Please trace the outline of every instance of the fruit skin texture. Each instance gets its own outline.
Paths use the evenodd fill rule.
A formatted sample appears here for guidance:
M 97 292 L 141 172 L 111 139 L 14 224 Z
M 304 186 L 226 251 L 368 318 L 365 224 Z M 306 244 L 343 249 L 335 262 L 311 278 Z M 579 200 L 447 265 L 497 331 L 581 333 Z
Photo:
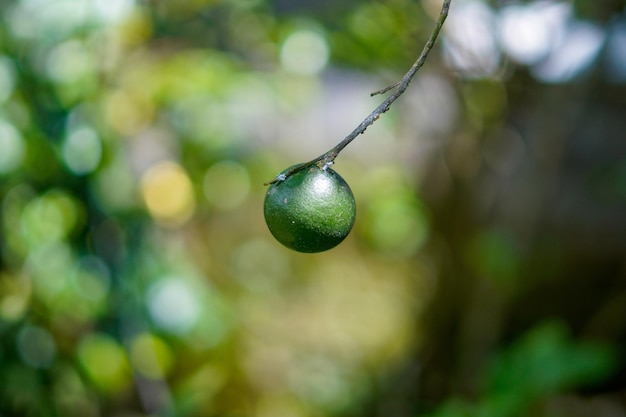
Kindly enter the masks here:
M 265 220 L 273 236 L 286 247 L 300 252 L 311 253 L 321 252 L 333 248 L 343 241 L 350 231 L 354 223 L 356 212 L 356 204 L 351 189 L 342 177 L 330 168 L 323 170 L 316 165 L 312 165 L 293 174 L 285 179 L 271 184 L 267 192 L 264 205 Z

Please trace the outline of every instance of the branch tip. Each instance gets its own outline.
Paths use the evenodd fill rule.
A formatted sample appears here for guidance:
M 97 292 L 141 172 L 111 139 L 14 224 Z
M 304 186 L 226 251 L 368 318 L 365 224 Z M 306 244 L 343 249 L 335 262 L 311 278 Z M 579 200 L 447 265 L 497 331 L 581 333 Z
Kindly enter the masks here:
M 418 58 L 400 81 L 370 94 L 370 96 L 374 96 L 386 93 L 393 90 L 394 91 L 348 135 L 333 148 L 316 158 L 306 163 L 298 165 L 280 174 L 272 181 L 264 185 L 270 185 L 278 182 L 283 181 L 296 172 L 310 165 L 316 164 L 324 170 L 331 166 L 340 152 L 358 136 L 364 133 L 368 127 L 380 118 L 380 115 L 388 111 L 392 103 L 396 101 L 404 92 L 408 87 L 411 81 L 415 75 L 424 64 L 437 39 L 449 12 L 450 5 L 452 0 L 443 0 L 441 11 L 435 26 L 432 31 Z

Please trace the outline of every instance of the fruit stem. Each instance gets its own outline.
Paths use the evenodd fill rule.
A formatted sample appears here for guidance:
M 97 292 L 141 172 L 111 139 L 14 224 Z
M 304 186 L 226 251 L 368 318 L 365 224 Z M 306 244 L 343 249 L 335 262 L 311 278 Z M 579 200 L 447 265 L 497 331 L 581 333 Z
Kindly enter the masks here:
M 310 161 L 293 167 L 289 170 L 280 174 L 272 181 L 264 185 L 269 185 L 278 182 L 283 181 L 288 177 L 301 170 L 311 165 L 316 164 L 323 169 L 328 168 L 343 149 L 362 133 L 371 125 L 384 113 L 388 111 L 392 103 L 396 101 L 406 90 L 417 72 L 424 64 L 437 39 L 449 12 L 451 0 L 444 0 L 440 14 L 433 30 L 420 55 L 405 75 L 398 82 L 374 92 L 369 96 L 373 96 L 391 91 L 394 91 L 349 134 L 340 142 L 334 147 L 325 153 Z

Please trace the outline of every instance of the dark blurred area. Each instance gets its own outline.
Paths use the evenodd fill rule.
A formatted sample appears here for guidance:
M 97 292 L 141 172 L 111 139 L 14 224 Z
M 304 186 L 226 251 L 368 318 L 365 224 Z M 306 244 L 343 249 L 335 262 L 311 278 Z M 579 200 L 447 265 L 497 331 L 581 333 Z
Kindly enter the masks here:
M 442 3 L 434 0 L 341 1 L 227 0 L 3 0 L 0 11 L 0 416 L 411 417 L 626 417 L 626 13 L 624 1 L 454 1 L 440 40 L 408 90 L 383 117 L 339 156 L 334 167 L 352 187 L 357 203 L 357 220 L 352 234 L 338 248 L 314 256 L 291 252 L 273 240 L 263 220 L 264 184 L 289 165 L 314 158 L 340 141 L 383 100 L 368 94 L 400 79 L 418 55 L 436 21 Z

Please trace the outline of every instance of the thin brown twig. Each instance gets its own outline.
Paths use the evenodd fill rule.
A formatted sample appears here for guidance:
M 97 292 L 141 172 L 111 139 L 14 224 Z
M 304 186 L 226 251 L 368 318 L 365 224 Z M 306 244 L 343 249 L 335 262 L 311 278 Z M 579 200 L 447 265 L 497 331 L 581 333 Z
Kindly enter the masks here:
M 298 165 L 291 168 L 287 171 L 280 174 L 272 181 L 264 185 L 267 185 L 282 181 L 291 175 L 311 165 L 323 163 L 322 169 L 325 169 L 334 163 L 335 159 L 342 150 L 358 136 L 363 133 L 371 125 L 384 113 L 388 111 L 392 103 L 396 101 L 406 90 L 417 72 L 424 64 L 437 39 L 449 12 L 451 0 L 444 0 L 440 14 L 433 30 L 420 55 L 408 71 L 400 81 L 385 88 L 372 93 L 371 96 L 379 94 L 383 94 L 389 91 L 394 91 L 348 135 L 334 147 L 325 153 L 310 161 Z
M 395 83 L 384 88 L 371 93 L 370 96 L 372 97 L 376 95 L 383 94 L 393 89 L 398 87 L 402 80 Z

